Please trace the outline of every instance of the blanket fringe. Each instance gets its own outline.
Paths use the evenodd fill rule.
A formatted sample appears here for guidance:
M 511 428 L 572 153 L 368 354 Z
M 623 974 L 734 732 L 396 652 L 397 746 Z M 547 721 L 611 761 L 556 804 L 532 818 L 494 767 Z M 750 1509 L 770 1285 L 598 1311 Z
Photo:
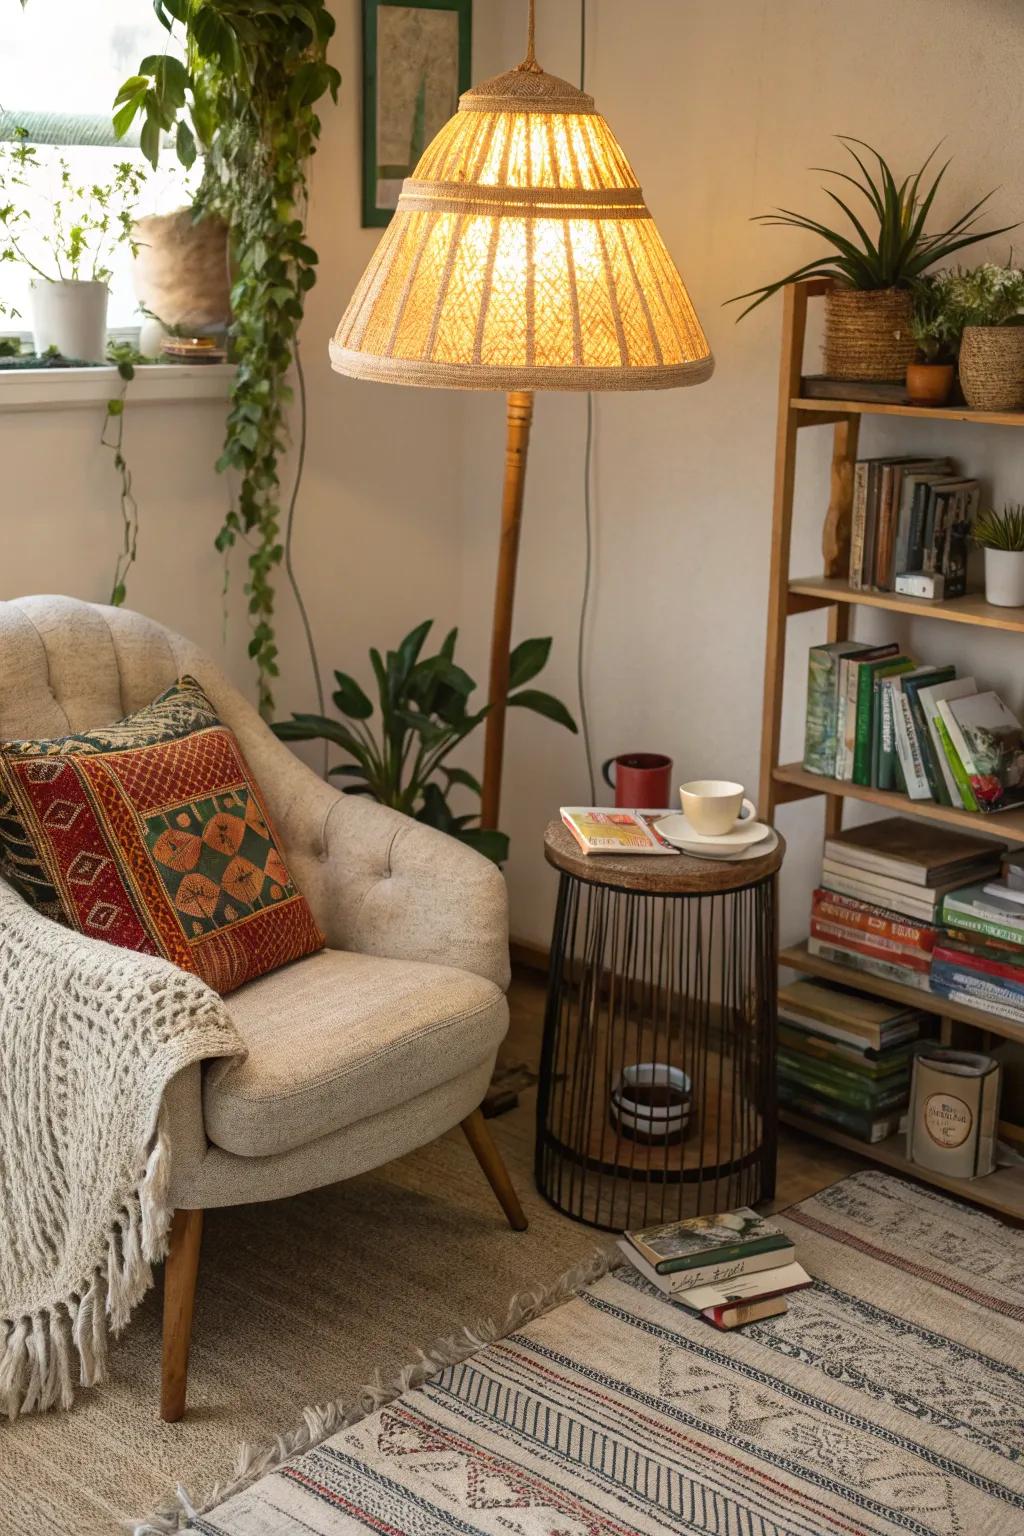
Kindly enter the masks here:
M 189 1522 L 344 1428 L 350 1427 L 445 1368 L 462 1362 L 490 1343 L 502 1339 L 571 1299 L 578 1290 L 620 1267 L 625 1262 L 615 1250 L 599 1250 L 549 1285 L 515 1294 L 501 1323 L 489 1319 L 440 1339 L 385 1383 L 379 1373 L 349 1400 L 340 1397 L 325 1404 L 306 1407 L 301 1425 L 263 1447 L 244 1442 L 240 1445 L 231 1475 L 213 1486 L 204 1498 L 197 1500 L 179 1484 L 173 1498 L 144 1520 L 126 1524 L 133 1536 L 169 1536 L 184 1529 Z
M 106 1237 L 106 1258 L 86 1280 L 81 1291 L 26 1316 L 0 1320 L 0 1409 L 10 1418 L 55 1407 L 70 1408 L 74 1400 L 76 1360 L 80 1385 L 90 1387 L 106 1379 L 108 1331 L 118 1335 L 153 1282 L 152 1264 L 164 1256 L 173 1211 L 169 1205 L 169 1151 L 164 1135 L 158 1131 L 138 1185 Z

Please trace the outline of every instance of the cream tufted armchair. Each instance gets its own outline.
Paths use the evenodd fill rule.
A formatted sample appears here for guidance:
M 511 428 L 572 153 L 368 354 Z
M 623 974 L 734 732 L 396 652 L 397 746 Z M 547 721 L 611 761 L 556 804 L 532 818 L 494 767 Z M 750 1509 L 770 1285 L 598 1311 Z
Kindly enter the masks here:
M 0 603 L 0 739 L 53 737 L 113 721 L 144 706 L 184 672 L 197 677 L 227 725 L 235 732 L 276 822 L 290 869 L 327 937 L 327 950 L 246 985 L 229 996 L 227 1005 L 248 1055 L 186 1068 L 172 1082 L 163 1100 L 175 1213 L 165 1274 L 161 1417 L 174 1421 L 184 1413 L 190 1333 L 205 1208 L 276 1199 L 348 1178 L 404 1155 L 460 1123 L 512 1227 L 522 1231 L 526 1219 L 479 1109 L 508 1020 L 507 906 L 504 882 L 496 867 L 454 840 L 362 797 L 338 794 L 292 755 L 210 660 L 186 640 L 136 613 L 43 595 Z

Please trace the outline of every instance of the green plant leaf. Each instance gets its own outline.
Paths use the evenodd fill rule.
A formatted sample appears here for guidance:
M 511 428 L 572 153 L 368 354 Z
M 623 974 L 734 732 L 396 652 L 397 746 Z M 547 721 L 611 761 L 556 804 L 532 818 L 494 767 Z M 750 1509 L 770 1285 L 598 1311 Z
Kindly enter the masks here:
M 271 728 L 281 741 L 300 741 L 324 739 L 344 749 L 360 763 L 367 767 L 369 776 L 370 768 L 365 745 L 347 726 L 328 717 L 295 713 L 290 721 L 273 722 Z
M 180 120 L 177 127 L 176 140 L 176 150 L 179 161 L 187 169 L 191 168 L 197 157 L 197 148 L 194 136 L 188 125 L 184 120 Z
M 332 697 L 334 703 L 340 712 L 353 719 L 362 720 L 370 718 L 375 710 L 371 701 L 356 681 L 348 675 L 336 670 L 334 675 L 338 686 Z
M 563 726 L 575 734 L 578 729 L 575 721 L 564 704 L 552 695 L 538 690 L 527 689 L 508 697 L 508 705 L 526 708 L 547 718 Z
M 466 844 L 499 866 L 507 861 L 509 850 L 509 839 L 507 835 L 495 829 L 463 828 L 455 834 L 459 841 Z
M 450 789 L 454 784 L 467 788 L 478 796 L 482 795 L 482 788 L 480 783 L 473 775 L 463 768 L 457 767 L 451 768 L 445 767 L 441 770 L 445 775 Z
M 552 641 L 550 637 L 528 639 L 523 641 L 512 650 L 509 665 L 509 688 L 517 688 L 534 678 L 546 665 L 551 651 Z

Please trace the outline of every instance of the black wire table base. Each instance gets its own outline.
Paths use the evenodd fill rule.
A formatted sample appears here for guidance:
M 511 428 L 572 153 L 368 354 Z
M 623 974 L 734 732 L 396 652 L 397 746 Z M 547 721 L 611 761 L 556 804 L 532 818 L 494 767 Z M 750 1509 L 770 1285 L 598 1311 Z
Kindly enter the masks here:
M 553 937 L 539 1087 L 535 1172 L 538 1189 L 553 1206 L 575 1219 L 611 1232 L 637 1228 L 770 1199 L 774 1192 L 777 1137 L 775 1086 L 775 883 L 773 875 L 746 886 L 711 894 L 653 894 L 588 882 L 561 871 Z

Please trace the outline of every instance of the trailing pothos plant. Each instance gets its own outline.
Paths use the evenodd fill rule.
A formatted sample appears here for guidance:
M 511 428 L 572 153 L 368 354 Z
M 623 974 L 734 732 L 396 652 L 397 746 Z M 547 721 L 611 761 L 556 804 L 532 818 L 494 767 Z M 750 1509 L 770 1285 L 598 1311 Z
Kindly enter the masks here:
M 449 764 L 451 753 L 485 720 L 490 707 L 472 708 L 470 698 L 477 684 L 454 660 L 458 630 L 449 630 L 436 656 L 421 656 L 433 621 L 425 621 L 409 633 L 394 651 L 369 653 L 377 687 L 380 716 L 371 726 L 376 707 L 357 681 L 347 673 L 335 672 L 337 687 L 331 698 L 345 721 L 314 714 L 296 714 L 272 728 L 283 741 L 324 740 L 340 748 L 350 759 L 329 769 L 329 774 L 349 781 L 345 793 L 365 794 L 424 823 L 445 831 L 500 864 L 507 857 L 509 839 L 503 832 L 479 827 L 479 812 L 455 814 L 449 804 L 449 793 L 458 786 L 479 799 L 482 786 L 466 768 Z M 513 650 L 510 660 L 510 706 L 530 709 L 575 733 L 577 726 L 564 704 L 552 695 L 526 686 L 545 666 L 551 649 L 551 638 L 526 639 Z
M 184 61 L 168 53 L 147 56 L 117 94 L 114 121 L 119 135 L 141 117 L 141 149 L 155 167 L 164 136 L 173 132 L 177 156 L 188 169 L 202 153 L 205 168 L 195 202 L 196 217 L 217 213 L 229 227 L 234 278 L 231 335 L 237 365 L 219 470 L 237 472 L 239 491 L 215 543 L 226 554 L 241 538 L 249 548 L 248 605 L 252 628 L 249 649 L 258 670 L 260 708 L 266 716 L 273 709 L 272 680 L 278 673 L 274 620 L 274 571 L 282 559 L 279 460 L 286 447 L 286 413 L 292 394 L 287 382 L 307 293 L 315 283 L 317 254 L 305 239 L 306 167 L 321 135 L 316 103 L 327 94 L 336 101 L 341 77 L 325 58 L 335 24 L 323 0 L 153 0 L 156 14 L 169 33 L 183 30 Z

